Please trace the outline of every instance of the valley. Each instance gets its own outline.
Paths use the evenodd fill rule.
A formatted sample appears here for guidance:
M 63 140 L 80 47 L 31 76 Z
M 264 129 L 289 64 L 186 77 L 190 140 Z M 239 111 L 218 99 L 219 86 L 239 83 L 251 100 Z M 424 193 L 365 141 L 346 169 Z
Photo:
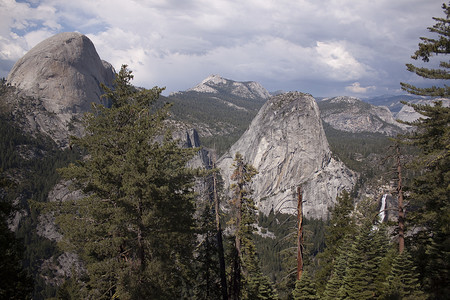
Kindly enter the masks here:
M 301 186 L 303 201 L 305 270 L 317 278 L 318 290 L 324 292 L 330 274 L 320 262 L 332 263 L 329 251 L 346 252 L 330 243 L 330 234 L 350 242 L 347 234 L 357 234 L 351 230 L 369 228 L 370 214 L 378 215 L 384 195 L 388 222 L 379 225 L 388 231 L 395 227 L 398 173 L 391 171 L 396 166 L 395 138 L 413 131 L 414 127 L 396 120 L 412 122 L 420 116 L 414 108 L 398 101 L 403 100 L 420 105 L 439 101 L 448 109 L 449 99 L 390 95 L 363 100 L 345 96 L 317 98 L 303 92 L 290 92 L 273 95 L 257 82 L 240 82 L 212 75 L 190 89 L 162 97 L 158 88 L 147 90 L 130 85 L 131 73 L 124 67 L 117 73 L 110 64 L 100 59 L 92 42 L 84 34 L 64 33 L 52 37 L 39 44 L 18 61 L 0 87 L 0 165 L 3 184 L 1 188 L 2 201 L 15 207 L 14 213 L 7 216 L 5 223 L 24 244 L 23 266 L 34 280 L 33 299 L 62 297 L 60 293 L 86 293 L 94 282 L 87 277 L 102 271 L 91 269 L 95 261 L 112 254 L 114 268 L 122 266 L 140 280 L 149 272 L 159 279 L 170 277 L 170 284 L 196 288 L 172 288 L 187 294 L 186 299 L 205 292 L 204 279 L 189 279 L 195 272 L 218 277 L 217 253 L 211 254 L 217 246 L 215 226 L 222 222 L 227 263 L 231 261 L 237 242 L 233 240 L 237 234 L 243 234 L 243 249 L 259 283 L 273 292 L 276 288 L 281 299 L 289 299 L 296 281 L 291 272 L 295 255 L 291 250 L 296 242 L 294 229 L 297 225 L 297 188 Z M 104 235 L 110 246 L 98 248 L 104 241 L 99 238 L 83 250 L 81 233 L 69 227 L 75 220 L 95 237 Z M 402 157 L 406 166 L 421 152 L 416 146 L 401 145 Z M 410 185 L 422 171 L 407 167 L 403 174 L 405 186 Z M 346 221 L 345 234 L 330 233 L 333 222 L 342 217 Z M 383 259 L 394 261 L 386 244 L 395 243 L 395 238 L 385 233 Z M 237 199 L 244 202 L 243 216 L 235 217 Z M 347 201 L 352 202 L 347 212 L 339 216 L 338 210 Z M 96 226 L 104 220 L 113 222 L 108 230 Z M 134 283 L 124 282 L 128 290 L 139 289 Z M 219 279 L 215 279 L 214 293 L 220 294 Z M 163 298 L 173 292 L 169 286 L 159 296 Z M 376 242 L 384 239 L 368 229 L 367 234 L 376 236 Z M 186 218 L 186 232 L 177 218 Z M 143 254 L 151 253 L 147 268 Z M 171 277 L 178 268 L 187 273 Z M 239 170 L 237 159 L 240 155 L 244 163 Z M 129 255 L 136 246 L 142 251 Z M 242 175 L 254 167 L 254 174 Z M 90 216 L 83 220 L 83 209 Z M 139 196 L 150 201 L 144 205 Z M 239 183 L 240 176 L 249 182 Z M 247 227 L 240 229 L 241 220 Z M 158 287 L 161 282 L 151 281 Z

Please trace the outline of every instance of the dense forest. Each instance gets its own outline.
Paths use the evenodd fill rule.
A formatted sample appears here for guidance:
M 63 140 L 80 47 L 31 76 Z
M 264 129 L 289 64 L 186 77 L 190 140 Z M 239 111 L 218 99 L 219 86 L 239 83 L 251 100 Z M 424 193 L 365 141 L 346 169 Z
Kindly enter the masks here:
M 325 127 L 333 152 L 348 165 L 361 173 L 363 181 L 373 181 L 387 170 L 393 169 L 390 179 L 395 183 L 398 206 L 396 221 L 382 222 L 377 198 L 358 198 L 358 190 L 341 192 L 325 220 L 303 219 L 301 208 L 301 186 L 299 190 L 297 215 L 271 211 L 269 215 L 258 214 L 250 185 L 258 171 L 238 153 L 234 158 L 231 190 L 225 191 L 219 173 L 214 164 L 207 170 L 188 166 L 200 149 L 180 147 L 165 122 L 170 116 L 170 105 L 161 103 L 161 88 L 137 89 L 131 84 L 132 72 L 124 65 L 116 76 L 114 88 L 103 87 L 110 107 L 95 103 L 83 119 L 85 136 L 72 137 L 70 147 L 60 150 L 49 137 L 24 132 L 4 101 L 14 93 L 3 80 L 0 92 L 0 168 L 1 265 L 0 272 L 0 298 L 5 299 L 317 299 L 450 299 L 449 265 L 450 259 L 450 109 L 437 100 L 432 105 L 408 104 L 423 117 L 413 122 L 405 122 L 415 130 L 391 140 L 379 135 L 347 134 Z M 429 30 L 440 35 L 440 39 L 423 38 L 413 58 L 428 62 L 433 55 L 449 53 L 450 7 L 444 4 L 445 18 L 435 18 L 436 24 Z M 55 275 L 50 266 L 66 252 L 75 255 L 81 264 L 73 264 L 60 281 L 51 280 Z M 47 202 L 51 189 L 59 182 L 67 183 L 72 191 L 78 191 L 80 196 L 72 200 Z M 426 78 L 448 80 L 448 62 L 442 62 L 439 69 L 426 69 L 407 65 L 408 70 Z M 39 235 L 39 219 L 50 215 L 62 235 L 56 242 Z M 402 87 L 409 92 L 423 95 L 449 97 L 449 87 L 418 88 L 402 82 Z M 197 186 L 208 186 L 201 192 L 195 192 Z M 383 150 L 391 145 L 392 155 Z

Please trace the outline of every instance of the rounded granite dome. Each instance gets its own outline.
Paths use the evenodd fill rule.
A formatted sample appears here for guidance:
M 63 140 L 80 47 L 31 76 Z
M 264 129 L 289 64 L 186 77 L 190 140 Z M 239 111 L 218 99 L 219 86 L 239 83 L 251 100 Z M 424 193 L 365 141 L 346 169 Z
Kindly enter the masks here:
M 70 112 L 75 113 L 89 110 L 91 102 L 100 102 L 100 95 L 104 93 L 100 87 L 100 82 L 111 87 L 114 77 L 114 70 L 110 64 L 101 60 L 89 38 L 82 34 L 74 32 L 67 32 L 55 35 L 43 41 L 34 47 L 19 60 L 14 65 L 7 79 L 9 83 L 17 88 L 19 92 L 41 100 L 46 110 L 56 113 Z

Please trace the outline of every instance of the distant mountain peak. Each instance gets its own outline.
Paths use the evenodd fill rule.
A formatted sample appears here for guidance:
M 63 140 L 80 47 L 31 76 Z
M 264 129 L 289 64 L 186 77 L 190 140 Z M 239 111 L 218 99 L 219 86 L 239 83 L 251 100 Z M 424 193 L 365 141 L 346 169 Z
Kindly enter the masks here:
M 201 84 L 217 84 L 215 85 L 222 84 L 226 84 L 228 80 L 224 78 L 217 74 L 213 74 L 209 76 L 202 81 Z
M 331 103 L 345 103 L 352 104 L 362 102 L 359 98 L 348 96 L 336 96 L 338 97 L 326 98 L 321 101 L 328 101 Z
M 204 79 L 201 83 L 192 88 L 187 90 L 189 92 L 212 93 L 216 94 L 221 93 L 227 93 L 236 96 L 244 98 L 257 99 L 267 99 L 270 97 L 270 93 L 260 84 L 256 82 L 252 81 L 244 82 L 240 82 L 224 78 L 221 75 L 213 74 Z

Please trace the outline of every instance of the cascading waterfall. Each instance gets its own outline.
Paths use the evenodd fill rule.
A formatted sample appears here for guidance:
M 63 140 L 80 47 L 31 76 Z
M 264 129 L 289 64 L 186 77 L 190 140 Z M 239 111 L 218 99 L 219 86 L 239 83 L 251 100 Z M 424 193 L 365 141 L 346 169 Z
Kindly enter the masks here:
M 383 194 L 383 196 L 381 200 L 381 204 L 379 212 L 379 219 L 382 223 L 385 218 L 386 212 L 385 213 L 386 205 L 386 199 L 388 195 L 389 194 Z

